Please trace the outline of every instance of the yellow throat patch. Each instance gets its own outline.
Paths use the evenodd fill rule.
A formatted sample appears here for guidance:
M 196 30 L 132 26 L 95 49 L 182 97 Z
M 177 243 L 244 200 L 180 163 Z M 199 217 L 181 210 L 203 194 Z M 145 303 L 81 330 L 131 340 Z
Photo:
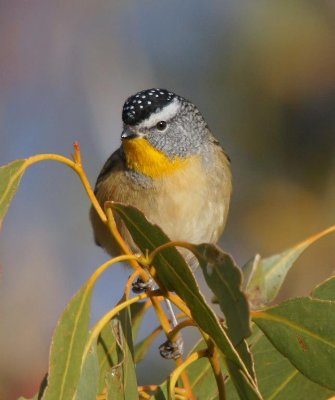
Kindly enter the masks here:
M 130 169 L 152 178 L 157 178 L 168 175 L 186 166 L 190 159 L 184 159 L 177 157 L 171 159 L 162 152 L 156 149 L 144 138 L 137 138 L 123 141 L 123 146 L 125 153 L 127 165 Z

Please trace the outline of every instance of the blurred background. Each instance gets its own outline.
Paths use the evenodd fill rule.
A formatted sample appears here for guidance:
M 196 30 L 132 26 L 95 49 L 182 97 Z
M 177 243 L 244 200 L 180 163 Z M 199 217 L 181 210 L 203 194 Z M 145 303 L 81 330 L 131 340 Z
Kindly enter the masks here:
M 139 90 L 154 87 L 166 88 L 192 100 L 199 108 L 232 159 L 234 190 L 228 223 L 221 245 L 242 265 L 257 253 L 266 256 L 279 252 L 335 222 L 335 6 L 332 0 L 296 0 L 282 1 L 256 0 L 191 0 L 162 2 L 127 0 L 122 1 L 46 0 L 14 1 L 0 0 L 0 164 L 39 153 L 51 152 L 70 155 L 73 141 L 80 140 L 86 172 L 93 183 L 104 161 L 120 143 L 122 104 L 127 97 Z M 88 216 L 89 203 L 77 177 L 64 166 L 50 161 L 34 165 L 25 175 L 5 221 L 0 238 L 0 398 L 8 400 L 35 394 L 47 368 L 50 339 L 59 315 L 72 296 L 92 273 L 107 257 L 93 242 Z M 335 270 L 334 236 L 315 244 L 300 260 L 290 274 L 279 298 L 304 295 Z M 129 271 L 118 266 L 105 273 L 95 291 L 92 316 L 94 322 L 119 299 Z M 157 346 L 164 340 L 160 337 L 147 361 L 139 366 L 140 383 L 159 383 L 172 365 L 158 357 Z M 158 324 L 153 315 L 149 313 L 142 337 Z M 150 364 L 150 377 L 144 375 Z

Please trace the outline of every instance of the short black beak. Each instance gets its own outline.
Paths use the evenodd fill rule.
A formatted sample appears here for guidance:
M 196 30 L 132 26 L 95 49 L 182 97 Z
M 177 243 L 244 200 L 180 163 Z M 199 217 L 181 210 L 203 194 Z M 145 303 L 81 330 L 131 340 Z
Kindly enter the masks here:
M 124 140 L 128 140 L 133 139 L 139 137 L 139 136 L 135 131 L 131 130 L 132 129 L 128 127 L 124 129 L 121 135 L 121 139 Z

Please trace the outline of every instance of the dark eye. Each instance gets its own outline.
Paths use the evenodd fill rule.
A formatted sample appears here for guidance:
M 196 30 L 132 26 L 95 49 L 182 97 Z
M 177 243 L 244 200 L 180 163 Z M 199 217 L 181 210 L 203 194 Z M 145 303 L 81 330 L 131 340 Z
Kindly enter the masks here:
M 156 128 L 161 131 L 164 131 L 166 129 L 167 125 L 168 124 L 164 121 L 160 121 L 156 124 Z

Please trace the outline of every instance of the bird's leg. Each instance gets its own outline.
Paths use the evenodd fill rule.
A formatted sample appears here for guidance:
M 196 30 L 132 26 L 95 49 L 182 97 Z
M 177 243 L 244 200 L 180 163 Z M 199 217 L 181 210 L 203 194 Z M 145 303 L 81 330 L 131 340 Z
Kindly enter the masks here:
M 166 359 L 177 359 L 183 355 L 183 351 L 184 343 L 180 332 L 174 341 L 169 339 L 165 342 L 159 346 L 159 350 L 162 357 Z M 168 299 L 165 299 L 165 302 L 170 320 L 173 328 L 178 324 L 177 320 L 174 313 L 171 303 Z
M 166 359 L 176 359 L 183 355 L 183 345 L 184 345 L 182 337 L 179 333 L 174 341 L 168 340 L 159 346 L 159 350 L 162 357 Z M 132 285 L 132 291 L 136 294 L 155 289 L 155 282 L 151 277 L 146 283 L 139 277 Z M 168 316 L 171 322 L 172 328 L 174 328 L 178 323 L 173 310 L 171 303 L 168 299 L 165 299 L 165 302 L 167 309 Z

